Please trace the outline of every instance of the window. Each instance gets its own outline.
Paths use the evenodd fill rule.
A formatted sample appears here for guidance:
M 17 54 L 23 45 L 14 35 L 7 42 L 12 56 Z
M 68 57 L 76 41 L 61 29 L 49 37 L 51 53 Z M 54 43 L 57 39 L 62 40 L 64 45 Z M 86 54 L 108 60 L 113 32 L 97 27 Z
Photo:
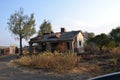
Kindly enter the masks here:
M 70 49 L 70 44 L 71 43 L 67 42 L 67 48 Z
M 81 41 L 79 41 L 79 45 L 81 46 Z

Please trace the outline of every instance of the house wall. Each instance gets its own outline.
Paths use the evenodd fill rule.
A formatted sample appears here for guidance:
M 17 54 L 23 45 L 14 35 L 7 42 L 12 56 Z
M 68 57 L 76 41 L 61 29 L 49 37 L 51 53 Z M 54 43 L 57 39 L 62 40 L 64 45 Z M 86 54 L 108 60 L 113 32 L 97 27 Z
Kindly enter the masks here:
M 10 49 L 10 54 L 15 54 L 15 50 L 16 46 L 12 45 L 8 48 Z
M 68 47 L 67 42 L 59 42 L 57 48 L 56 46 L 56 50 L 60 52 L 64 52 L 68 51 Z
M 84 52 L 84 38 L 81 32 L 77 35 L 76 45 L 77 43 L 77 52 L 80 53 Z
M 37 42 L 38 45 L 39 43 L 39 51 L 47 51 L 45 50 L 49 51 L 53 51 L 52 52 L 55 50 L 59 50 L 58 51 L 64 52 L 69 50 L 75 52 L 80 53 L 84 51 L 83 47 L 85 46 L 83 46 L 84 42 L 84 38 L 81 32 L 79 32 L 79 33 L 76 37 L 74 34 L 75 38 L 73 36 L 72 39 L 69 40 L 69 39 L 66 41 L 57 41 L 53 42 L 55 41 L 51 42 Z M 29 43 L 30 45 L 30 53 L 33 53 L 33 43 L 37 43 L 35 42 L 31 42 Z

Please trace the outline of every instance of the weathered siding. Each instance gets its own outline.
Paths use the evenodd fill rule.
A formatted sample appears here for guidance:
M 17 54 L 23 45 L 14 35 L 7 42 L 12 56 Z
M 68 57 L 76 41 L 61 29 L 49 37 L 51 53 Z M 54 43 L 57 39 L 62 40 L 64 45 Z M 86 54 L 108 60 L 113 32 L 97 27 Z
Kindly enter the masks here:
M 81 32 L 77 35 L 77 42 L 76 40 L 77 46 L 77 52 L 80 53 L 84 52 L 84 38 Z

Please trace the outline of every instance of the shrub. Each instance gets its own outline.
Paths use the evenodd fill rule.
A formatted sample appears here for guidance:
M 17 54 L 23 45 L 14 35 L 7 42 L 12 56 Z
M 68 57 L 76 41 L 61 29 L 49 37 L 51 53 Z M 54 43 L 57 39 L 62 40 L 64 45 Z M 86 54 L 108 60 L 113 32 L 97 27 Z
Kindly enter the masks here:
M 56 63 L 55 61 L 56 64 L 55 67 L 57 71 L 62 70 L 60 71 L 64 70 L 68 70 L 74 68 L 77 64 L 78 60 L 79 60 L 75 54 L 73 53 L 67 52 L 69 53 L 65 53 L 58 56 L 55 56 Z M 58 54 L 59 54 L 59 53 L 58 52 Z
M 54 67 L 54 63 L 53 65 L 54 61 L 55 63 L 54 56 L 52 53 L 48 52 L 45 52 L 37 55 L 33 55 L 32 57 L 33 63 L 35 66 L 35 68 L 46 68 L 44 69 L 49 68 L 53 68 Z
M 85 52 L 95 54 L 99 52 L 99 49 L 95 46 L 88 45 L 84 45 L 84 48 Z
M 19 64 L 25 66 L 33 66 L 33 68 L 48 69 L 50 69 L 56 71 L 61 71 L 59 72 L 64 71 L 71 69 L 75 67 L 80 59 L 81 58 L 78 58 L 75 54 L 70 52 L 64 53 L 58 53 L 56 50 L 54 53 L 48 52 L 44 52 L 37 55 L 32 55 L 32 57 L 27 56 L 21 57 L 18 61 Z
M 32 60 L 30 56 L 24 56 L 22 57 L 18 60 L 18 61 L 20 65 L 24 66 L 28 66 L 32 65 Z
M 120 48 L 115 48 L 110 51 L 110 52 L 113 58 L 119 58 L 120 56 Z
M 112 66 L 116 66 L 117 64 L 117 59 L 109 59 L 109 65 Z

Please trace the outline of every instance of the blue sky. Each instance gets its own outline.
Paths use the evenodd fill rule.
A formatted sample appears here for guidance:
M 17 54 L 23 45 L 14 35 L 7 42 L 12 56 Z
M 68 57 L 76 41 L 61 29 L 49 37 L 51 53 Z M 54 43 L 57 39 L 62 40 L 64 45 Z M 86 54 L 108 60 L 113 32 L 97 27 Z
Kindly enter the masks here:
M 12 35 L 8 29 L 7 21 L 11 14 L 12 14 L 20 8 L 23 8 L 25 13 L 25 14 L 29 15 L 32 13 L 34 13 L 35 14 L 36 26 L 35 25 L 37 32 L 39 29 L 39 27 L 41 23 L 42 23 L 44 19 L 49 20 L 52 24 L 53 31 L 57 32 L 61 30 L 60 29 L 61 27 L 65 27 L 67 31 L 76 30 L 82 30 L 84 33 L 84 31 L 93 32 L 96 34 L 104 33 L 108 34 L 113 28 L 115 28 L 120 25 L 120 0 L 0 0 L 0 37 L 1 35 L 0 41 L 0 45 L 3 46 L 8 46 L 12 44 L 19 46 L 19 40 L 15 40 L 14 36 Z M 26 45 L 27 45 L 27 41 L 24 41 L 23 44 Z

